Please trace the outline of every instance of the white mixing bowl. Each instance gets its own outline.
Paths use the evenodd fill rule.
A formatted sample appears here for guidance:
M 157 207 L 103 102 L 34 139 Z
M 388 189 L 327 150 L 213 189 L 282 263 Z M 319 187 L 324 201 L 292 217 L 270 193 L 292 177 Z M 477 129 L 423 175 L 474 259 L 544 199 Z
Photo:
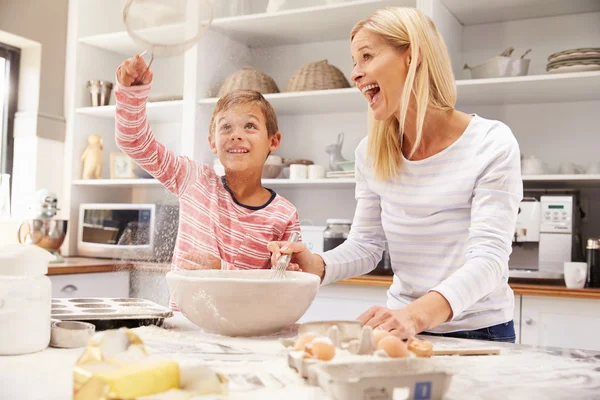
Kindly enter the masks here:
M 313 274 L 288 270 L 284 279 L 271 279 L 273 270 L 182 270 L 167 272 L 167 280 L 171 296 L 184 316 L 207 332 L 230 336 L 260 336 L 276 333 L 299 320 L 309 307 L 317 294 L 320 282 L 319 278 Z

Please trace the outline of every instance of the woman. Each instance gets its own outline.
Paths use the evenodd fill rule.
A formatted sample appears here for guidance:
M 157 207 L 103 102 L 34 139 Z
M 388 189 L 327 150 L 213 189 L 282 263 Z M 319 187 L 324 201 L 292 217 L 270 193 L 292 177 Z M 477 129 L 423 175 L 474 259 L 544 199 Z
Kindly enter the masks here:
M 321 255 L 311 254 L 303 244 L 269 243 L 273 263 L 284 253 L 293 253 L 292 261 L 304 271 L 320 276 L 324 284 L 361 275 L 372 271 L 380 259 L 387 239 L 394 273 L 393 283 L 388 291 L 387 307 L 372 307 L 357 318 L 365 324 L 386 330 L 404 338 L 420 333 L 514 342 L 513 312 L 514 298 L 508 283 L 508 263 L 519 204 L 522 198 L 522 186 L 519 146 L 510 129 L 502 123 L 455 110 L 456 90 L 450 61 L 445 44 L 432 21 L 417 10 L 406 8 L 385 8 L 377 11 L 365 20 L 358 22 L 351 32 L 351 50 L 354 63 L 352 79 L 369 102 L 369 135 L 356 148 L 356 192 L 357 206 L 350 235 L 342 245 Z

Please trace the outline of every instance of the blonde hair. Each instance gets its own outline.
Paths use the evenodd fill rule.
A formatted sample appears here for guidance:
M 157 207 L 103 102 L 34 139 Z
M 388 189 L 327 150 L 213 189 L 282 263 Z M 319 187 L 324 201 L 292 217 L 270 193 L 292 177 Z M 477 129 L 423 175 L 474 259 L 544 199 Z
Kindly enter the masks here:
M 216 128 L 216 117 L 220 112 L 225 111 L 236 105 L 245 104 L 249 103 L 258 105 L 262 112 L 265 119 L 268 136 L 269 138 L 276 134 L 279 130 L 278 125 L 278 120 L 275 112 L 271 104 L 264 97 L 260 92 L 252 90 L 246 90 L 240 89 L 228 93 L 219 99 L 212 114 L 209 129 L 210 134 L 214 135 Z
M 400 51 L 411 50 L 410 59 L 419 61 L 410 63 L 400 102 L 400 120 L 393 116 L 383 121 L 376 121 L 372 111 L 369 107 L 369 128 L 368 153 L 373 162 L 376 177 L 383 180 L 394 177 L 399 172 L 402 159 L 401 146 L 401 138 L 404 132 L 408 107 L 412 94 L 416 100 L 416 139 L 409 158 L 414 154 L 421 142 L 423 126 L 426 112 L 429 106 L 441 110 L 449 110 L 454 108 L 456 100 L 456 91 L 454 77 L 446 45 L 432 20 L 414 8 L 388 7 L 376 11 L 367 18 L 357 23 L 351 31 L 351 42 L 360 30 L 364 29 L 381 36 L 388 43 Z

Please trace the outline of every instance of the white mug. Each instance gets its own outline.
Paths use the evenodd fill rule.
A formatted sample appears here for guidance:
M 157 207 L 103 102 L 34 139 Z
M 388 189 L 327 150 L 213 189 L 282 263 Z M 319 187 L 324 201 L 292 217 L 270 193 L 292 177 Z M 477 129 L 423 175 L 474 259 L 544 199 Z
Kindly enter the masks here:
M 307 179 L 308 171 L 308 166 L 303 164 L 291 164 L 290 167 L 289 179 L 296 180 Z
M 323 166 L 321 165 L 315 164 L 313 165 L 309 165 L 308 168 L 308 179 L 320 179 L 325 177 L 325 170 Z
M 583 262 L 564 262 L 564 277 L 565 283 L 568 288 L 572 288 L 577 289 L 584 288 L 586 282 L 587 274 L 587 263 Z

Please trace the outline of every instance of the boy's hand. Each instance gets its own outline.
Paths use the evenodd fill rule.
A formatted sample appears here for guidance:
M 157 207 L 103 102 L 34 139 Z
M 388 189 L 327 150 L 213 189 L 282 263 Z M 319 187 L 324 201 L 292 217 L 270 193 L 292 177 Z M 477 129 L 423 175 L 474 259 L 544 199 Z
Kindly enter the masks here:
M 152 81 L 153 75 L 151 70 L 146 71 L 147 64 L 142 57 L 141 58 L 138 53 L 136 56 L 126 59 L 119 67 L 117 71 L 117 78 L 120 84 L 127 87 L 134 85 L 144 85 L 148 84 Z M 146 72 L 142 82 L 136 82 L 144 73 L 145 70 Z
M 286 241 L 278 241 L 274 242 L 270 242 L 267 247 L 272 254 L 271 257 L 271 262 L 274 267 L 282 254 L 292 254 L 290 265 L 287 270 L 299 270 L 303 272 L 312 273 L 319 276 L 322 281 L 324 274 L 324 263 L 321 257 L 310 252 L 304 244 L 300 242 L 291 243 Z

